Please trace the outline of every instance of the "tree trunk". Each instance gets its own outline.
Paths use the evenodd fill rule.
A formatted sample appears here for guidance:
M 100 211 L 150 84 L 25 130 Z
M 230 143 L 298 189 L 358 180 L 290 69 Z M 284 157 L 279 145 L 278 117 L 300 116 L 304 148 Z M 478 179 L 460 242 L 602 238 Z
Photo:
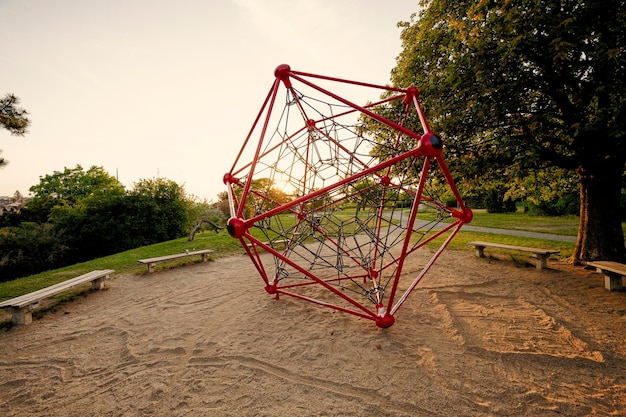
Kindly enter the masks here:
M 199 220 L 194 226 L 191 231 L 189 236 L 188 237 L 188 242 L 194 241 L 195 235 L 200 228 L 204 221 L 203 220 Z
M 213 222 L 209 220 L 203 219 L 201 219 L 197 221 L 197 222 L 192 229 L 192 230 L 188 238 L 189 242 L 193 241 L 195 237 L 195 235 L 200 228 L 203 223 L 205 223 L 209 224 L 212 230 L 216 232 L 216 233 L 220 231 L 223 227 L 218 225 Z
M 621 194 L 621 180 L 624 167 L 624 163 L 608 158 L 604 162 L 592 167 L 579 168 L 577 171 L 580 181 L 580 220 L 577 240 L 575 249 L 570 261 L 577 264 L 593 260 L 609 260 L 621 262 L 626 261 L 626 251 L 624 241 L 624 236 L 621 226 L 620 206 Z

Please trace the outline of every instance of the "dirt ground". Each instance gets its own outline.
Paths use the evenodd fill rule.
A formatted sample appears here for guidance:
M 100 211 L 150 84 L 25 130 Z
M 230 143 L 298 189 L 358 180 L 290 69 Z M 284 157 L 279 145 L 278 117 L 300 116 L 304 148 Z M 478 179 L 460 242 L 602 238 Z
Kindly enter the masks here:
M 626 408 L 626 293 L 605 291 L 601 274 L 555 261 L 546 272 L 511 261 L 509 257 L 478 259 L 470 251 L 448 251 L 444 254 L 398 312 L 394 326 L 381 330 L 371 321 L 287 297 L 277 300 L 263 291 L 263 283 L 247 257 L 235 256 L 150 274 L 136 275 L 114 275 L 106 290 L 88 294 L 55 309 L 29 325 L 0 330 L 0 416 L 534 416 L 625 416 Z M 409 263 L 404 269 L 409 276 L 417 267 Z

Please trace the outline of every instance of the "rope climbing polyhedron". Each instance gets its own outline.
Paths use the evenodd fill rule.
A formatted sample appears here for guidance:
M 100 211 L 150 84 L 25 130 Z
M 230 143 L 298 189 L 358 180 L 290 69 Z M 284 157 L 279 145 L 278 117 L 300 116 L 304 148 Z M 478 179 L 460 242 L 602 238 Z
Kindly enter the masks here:
M 462 226 L 472 220 L 472 213 L 464 204 L 443 157 L 443 140 L 431 130 L 418 100 L 418 90 L 413 87 L 401 89 L 294 71 L 285 64 L 275 69 L 275 80 L 230 171 L 223 176 L 228 193 L 231 217 L 227 223 L 230 235 L 239 240 L 264 282 L 266 291 L 277 298 L 284 295 L 373 320 L 380 327 L 390 327 L 395 321 L 395 314 Z M 360 105 L 333 92 L 326 85 L 336 88 L 346 87 L 376 91 L 382 99 Z M 414 277 L 402 273 L 406 257 L 415 257 L 420 266 Z M 420 126 L 421 134 L 409 128 L 413 125 Z

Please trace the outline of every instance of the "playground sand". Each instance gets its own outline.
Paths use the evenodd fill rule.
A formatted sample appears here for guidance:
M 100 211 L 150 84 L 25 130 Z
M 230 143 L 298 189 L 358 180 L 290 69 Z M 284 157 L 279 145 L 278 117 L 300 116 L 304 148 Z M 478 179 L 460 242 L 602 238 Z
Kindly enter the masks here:
M 626 292 L 610 293 L 603 288 L 603 277 L 595 272 L 551 260 L 549 271 L 539 271 L 506 258 L 478 259 L 469 251 L 446 251 L 396 315 L 396 324 L 389 329 L 377 329 L 374 322 L 286 297 L 277 300 L 264 292 L 261 280 L 249 260 L 241 255 L 144 275 L 115 275 L 104 291 L 95 292 L 57 307 L 29 325 L 0 330 L 0 416 L 519 416 L 536 415 L 587 416 L 626 415 Z M 418 261 L 410 261 L 404 271 L 415 274 Z

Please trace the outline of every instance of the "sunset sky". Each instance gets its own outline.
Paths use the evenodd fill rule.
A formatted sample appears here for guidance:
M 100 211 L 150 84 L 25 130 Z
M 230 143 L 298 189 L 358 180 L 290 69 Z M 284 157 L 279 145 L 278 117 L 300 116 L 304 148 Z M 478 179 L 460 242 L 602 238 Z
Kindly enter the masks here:
M 401 49 L 399 21 L 407 21 L 419 9 L 417 0 L 220 0 L 181 0 L 175 1 L 149 0 L 0 0 L 0 95 L 15 93 L 33 121 L 25 137 L 11 136 L 7 130 L 0 129 L 0 151 L 10 164 L 0 170 L 0 195 L 12 196 L 16 190 L 27 196 L 30 187 L 39 183 L 39 177 L 80 164 L 84 169 L 99 165 L 129 188 L 140 179 L 163 177 L 181 184 L 189 194 L 212 201 L 225 188 L 221 178 L 228 171 L 274 79 L 274 69 L 283 62 L 296 70 L 386 85 Z M 351 97 L 364 102 L 378 97 Z

